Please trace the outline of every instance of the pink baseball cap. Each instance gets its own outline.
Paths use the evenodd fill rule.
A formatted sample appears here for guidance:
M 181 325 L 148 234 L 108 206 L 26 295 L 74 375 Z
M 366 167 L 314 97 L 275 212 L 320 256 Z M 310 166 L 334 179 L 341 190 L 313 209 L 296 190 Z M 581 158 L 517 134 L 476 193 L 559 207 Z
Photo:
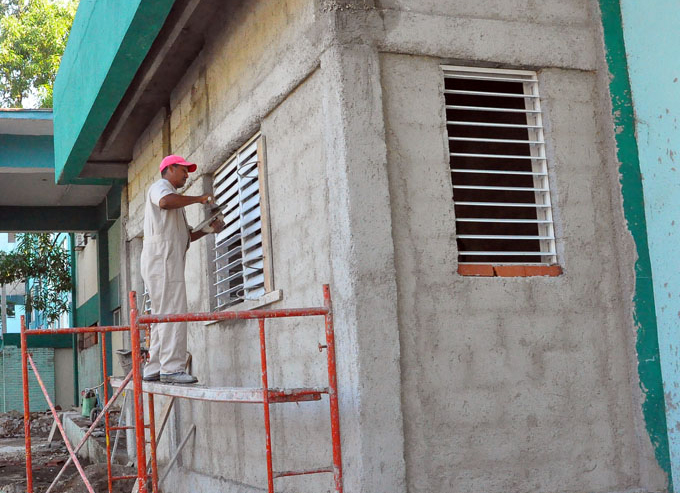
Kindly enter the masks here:
M 187 162 L 184 158 L 178 155 L 167 155 L 161 162 L 159 169 L 162 172 L 166 168 L 174 164 L 177 164 L 188 167 L 188 170 L 190 173 L 196 171 L 197 167 L 197 164 Z

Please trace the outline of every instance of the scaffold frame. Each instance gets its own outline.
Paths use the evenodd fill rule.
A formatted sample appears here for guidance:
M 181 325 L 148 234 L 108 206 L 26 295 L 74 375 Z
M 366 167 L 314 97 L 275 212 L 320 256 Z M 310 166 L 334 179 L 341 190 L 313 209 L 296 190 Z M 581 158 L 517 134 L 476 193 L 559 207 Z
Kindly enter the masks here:
M 188 399 L 262 404 L 265 433 L 265 450 L 268 493 L 274 493 L 274 478 L 323 473 L 333 473 L 336 493 L 343 493 L 342 466 L 338 396 L 332 304 L 329 285 L 323 284 L 323 306 L 308 308 L 230 311 L 174 314 L 138 314 L 135 291 L 129 293 L 130 313 L 130 324 L 125 326 L 101 326 L 54 329 L 26 329 L 25 316 L 21 316 L 21 343 L 26 461 L 27 493 L 33 493 L 33 476 L 31 446 L 28 370 L 30 366 L 45 397 L 70 456 L 46 492 L 50 492 L 70 463 L 74 463 L 89 493 L 95 493 L 77 457 L 77 453 L 86 442 L 100 421 L 104 419 L 106 444 L 108 492 L 112 493 L 114 480 L 136 479 L 135 488 L 139 493 L 149 493 L 148 480 L 151 479 L 151 493 L 159 493 L 154 395 L 159 394 Z M 262 387 L 256 388 L 211 388 L 160 384 L 142 381 L 143 355 L 141 345 L 140 329 L 149 331 L 152 324 L 174 322 L 220 321 L 222 320 L 258 320 Z M 33 360 L 27 344 L 28 335 L 59 334 L 106 333 L 130 330 L 132 357 L 132 369 L 124 379 L 109 377 L 106 373 L 107 364 L 106 337 L 101 337 L 102 373 L 105 381 L 117 389 L 109 399 L 108 385 L 104 385 L 104 399 L 105 405 L 80 442 L 74 449 L 67 437 L 61 421 Z M 319 351 L 326 350 L 327 360 L 328 387 L 271 389 L 268 384 L 268 372 L 265 322 L 268 318 L 324 316 L 326 345 L 319 345 Z M 322 394 L 328 394 L 332 450 L 332 466 L 293 471 L 273 471 L 270 405 L 285 402 L 320 401 Z M 110 431 L 134 427 L 137 468 L 137 476 L 113 476 Z M 112 427 L 109 418 L 110 408 L 130 383 L 133 389 L 134 426 Z M 149 429 L 150 474 L 147 466 L 145 429 Z M 146 393 L 149 422 L 145 424 L 143 393 Z

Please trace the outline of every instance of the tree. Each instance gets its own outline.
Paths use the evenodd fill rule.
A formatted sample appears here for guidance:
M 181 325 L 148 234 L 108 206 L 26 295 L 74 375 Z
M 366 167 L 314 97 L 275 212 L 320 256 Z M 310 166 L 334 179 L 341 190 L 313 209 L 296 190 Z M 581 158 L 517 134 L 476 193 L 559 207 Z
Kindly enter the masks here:
M 0 107 L 22 107 L 23 100 L 30 94 L 38 95 L 40 108 L 52 107 L 52 87 L 67 40 L 77 5 L 77 0 L 62 0 L 58 2 L 51 0 L 0 0 L 0 86 Z
M 4 17 L 8 13 L 13 15 L 26 3 L 21 0 L 0 0 L 0 18 Z
M 26 305 L 26 311 L 30 313 L 34 309 L 43 313 L 49 325 L 58 319 L 60 315 L 69 309 L 69 297 L 72 287 L 69 252 L 65 251 L 58 242 L 59 235 L 52 233 L 33 234 L 25 233 L 17 236 L 17 246 L 12 252 L 0 252 L 0 284 L 11 284 L 17 282 L 24 282 L 29 287 L 29 280 L 32 284 L 27 290 Z

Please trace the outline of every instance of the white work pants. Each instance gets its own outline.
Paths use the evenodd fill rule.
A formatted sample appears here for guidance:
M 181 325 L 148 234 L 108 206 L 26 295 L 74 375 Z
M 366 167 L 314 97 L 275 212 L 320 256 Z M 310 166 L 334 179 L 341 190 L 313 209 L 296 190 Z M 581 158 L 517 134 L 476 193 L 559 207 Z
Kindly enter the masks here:
M 186 244 L 179 245 L 168 241 L 145 241 L 141 261 L 141 273 L 151 299 L 151 310 L 153 314 L 163 314 L 184 313 L 188 312 L 187 305 L 186 288 L 184 276 Z M 187 322 L 174 323 L 154 324 L 151 328 L 151 338 L 149 352 L 149 358 L 144 372 L 146 376 L 160 371 L 163 374 L 173 373 L 185 370 L 185 366 L 187 347 Z

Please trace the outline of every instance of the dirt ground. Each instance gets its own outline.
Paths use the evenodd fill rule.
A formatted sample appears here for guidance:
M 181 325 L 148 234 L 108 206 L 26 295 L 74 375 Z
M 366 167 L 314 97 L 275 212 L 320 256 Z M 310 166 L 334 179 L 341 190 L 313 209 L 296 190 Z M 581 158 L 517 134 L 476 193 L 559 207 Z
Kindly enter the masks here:
M 58 431 L 50 445 L 46 441 L 54 419 L 50 416 L 37 413 L 32 418 L 31 432 L 32 440 L 33 484 L 35 493 L 44 493 L 69 457 L 66 447 Z M 5 426 L 0 435 L 0 493 L 22 493 L 26 491 L 25 447 L 23 435 L 23 419 L 20 424 L 16 422 L 17 416 L 0 413 L 0 423 L 4 419 Z M 56 493 L 87 493 L 87 490 L 75 466 L 71 464 L 66 470 L 57 486 L 52 490 Z M 107 469 L 105 464 L 91 464 L 88 460 L 79 460 L 95 492 L 100 493 L 107 493 Z M 134 485 L 134 480 L 114 481 L 114 493 L 130 493 Z M 134 475 L 137 471 L 131 467 L 115 465 L 113 471 L 114 476 Z

